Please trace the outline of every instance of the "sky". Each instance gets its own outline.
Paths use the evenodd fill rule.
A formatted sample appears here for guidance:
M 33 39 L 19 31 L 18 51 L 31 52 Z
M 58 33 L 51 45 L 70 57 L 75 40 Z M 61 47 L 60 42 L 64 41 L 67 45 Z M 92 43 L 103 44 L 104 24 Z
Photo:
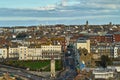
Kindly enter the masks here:
M 114 24 L 120 24 L 120 4 L 119 6 L 120 0 L 0 0 L 0 26 L 23 26 L 38 25 L 43 24 L 41 25 L 57 24 L 61 24 L 72 25 L 77 24 L 75 25 L 84 24 L 88 19 L 89 23 L 90 24 L 107 24 L 110 22 L 112 22 Z

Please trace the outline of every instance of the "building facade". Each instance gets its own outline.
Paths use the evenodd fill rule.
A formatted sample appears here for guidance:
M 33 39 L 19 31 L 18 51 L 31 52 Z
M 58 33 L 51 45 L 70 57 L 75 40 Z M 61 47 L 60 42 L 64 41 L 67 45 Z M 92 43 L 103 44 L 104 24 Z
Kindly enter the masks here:
M 37 47 L 33 48 L 28 48 L 28 54 L 27 59 L 30 60 L 41 60 L 42 55 L 41 52 L 42 54 L 41 48 L 35 48 Z
M 92 46 L 90 47 L 91 53 L 97 54 L 99 56 L 106 55 L 113 58 L 118 58 L 120 55 L 120 44 L 114 44 L 110 45 L 104 44 L 105 45 L 98 44 L 100 45 Z
M 42 59 L 51 59 L 51 57 L 54 57 L 54 59 L 61 59 L 61 51 L 62 53 L 61 45 L 43 45 L 41 46 L 42 54 Z
M 9 47 L 8 51 L 9 50 L 8 52 L 9 54 L 9 58 L 18 58 L 19 56 L 19 52 L 17 47 Z
M 105 79 L 114 78 L 114 76 L 115 70 L 112 69 L 108 69 L 98 68 L 92 71 L 94 72 L 92 74 L 94 75 L 94 79 Z
M 6 59 L 7 58 L 12 59 L 27 60 L 50 60 L 52 56 L 53 57 L 55 58 L 53 59 L 61 59 L 61 51 L 62 53 L 61 45 L 41 45 L 41 47 L 40 48 L 32 47 L 33 48 L 24 46 L 14 47 L 9 47 L 8 49 L 6 48 L 0 48 L 0 58 Z M 9 58 L 8 56 L 9 54 Z
M 115 37 L 113 38 L 114 42 L 120 42 L 120 32 L 116 32 L 116 34 L 115 32 L 113 36 Z
M 90 53 L 90 40 L 84 38 L 80 38 L 79 40 L 78 38 L 76 45 L 77 49 L 82 48 L 84 48 L 88 50 L 88 53 Z
M 5 48 L 0 48 L 0 58 L 5 59 L 7 58 L 7 49 Z
M 120 44 L 116 45 L 114 47 L 114 52 L 113 56 L 114 58 L 118 58 L 120 54 Z
M 27 60 L 28 52 L 28 47 L 23 46 L 19 46 L 18 49 L 19 56 L 19 60 Z

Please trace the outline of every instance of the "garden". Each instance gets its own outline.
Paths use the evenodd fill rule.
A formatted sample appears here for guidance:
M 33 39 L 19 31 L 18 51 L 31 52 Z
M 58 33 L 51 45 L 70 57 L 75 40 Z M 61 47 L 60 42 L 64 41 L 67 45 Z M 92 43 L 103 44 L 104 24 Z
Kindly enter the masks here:
M 10 61 L 6 61 L 1 64 L 4 64 L 10 66 L 12 66 L 18 68 L 27 69 L 33 71 L 50 71 L 50 60 L 34 60 L 36 61 L 30 60 L 26 61 L 14 60 L 8 60 Z M 62 64 L 61 60 L 55 60 L 55 67 L 56 71 L 58 71 L 62 69 Z

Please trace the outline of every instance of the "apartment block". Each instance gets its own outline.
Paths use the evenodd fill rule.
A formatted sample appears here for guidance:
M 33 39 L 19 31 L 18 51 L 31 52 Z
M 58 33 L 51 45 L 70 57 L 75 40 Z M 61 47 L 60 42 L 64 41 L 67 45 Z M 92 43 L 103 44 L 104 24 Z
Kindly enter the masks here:
M 8 51 L 9 49 L 8 54 L 9 52 L 9 58 L 19 58 L 19 51 L 17 50 L 20 50 L 16 47 L 9 47 Z
M 80 38 L 77 40 L 76 47 L 77 45 L 77 49 L 82 48 L 84 48 L 88 50 L 88 53 L 90 53 L 90 40 L 84 38 Z
M 96 54 L 100 57 L 102 55 L 108 55 L 110 57 L 116 58 L 120 57 L 120 44 L 113 44 L 109 45 L 105 44 L 104 45 L 98 44 L 100 45 L 90 46 L 91 53 L 95 53 Z
M 114 58 L 118 58 L 120 55 L 120 44 L 118 44 L 114 46 L 114 52 L 113 56 Z
M 42 54 L 41 55 L 42 51 L 41 53 L 41 48 L 35 48 L 37 47 L 33 48 L 28 48 L 28 53 L 27 60 L 41 60 Z
M 105 68 L 107 69 L 100 68 L 98 68 L 92 71 L 94 72 L 92 73 L 94 77 L 95 80 L 99 79 L 100 80 L 104 80 L 102 79 L 106 80 L 110 78 L 114 78 L 115 70 L 116 69 L 111 69 Z
M 42 59 L 52 59 L 50 58 L 54 57 L 54 59 L 61 59 L 61 53 L 62 49 L 61 51 L 61 45 L 43 45 L 41 46 L 42 54 Z
M 27 60 L 28 52 L 28 47 L 20 46 L 18 48 L 19 53 L 18 51 L 19 55 L 19 60 Z
M 62 48 L 61 50 L 61 45 L 41 45 L 41 47 L 40 48 L 32 47 L 33 48 L 24 46 L 12 47 L 7 48 L 9 49 L 5 48 L 0 48 L 0 58 L 6 59 L 8 57 L 9 59 L 13 59 L 26 60 L 48 60 L 52 58 L 57 59 L 61 59 L 61 52 Z M 9 55 L 9 57 L 7 56 Z
M 7 58 L 7 48 L 0 48 L 0 58 L 5 59 Z
M 116 34 L 115 32 L 113 36 L 115 37 L 113 38 L 114 42 L 120 42 L 120 32 L 116 32 Z

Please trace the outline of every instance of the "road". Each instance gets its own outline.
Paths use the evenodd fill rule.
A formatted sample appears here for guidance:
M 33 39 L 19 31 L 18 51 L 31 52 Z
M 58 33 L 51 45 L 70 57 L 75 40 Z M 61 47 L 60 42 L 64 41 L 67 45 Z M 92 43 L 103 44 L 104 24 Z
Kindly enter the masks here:
M 0 63 L 0 71 L 1 73 L 0 74 L 5 73 L 7 72 L 11 74 L 20 76 L 26 78 L 26 80 L 47 80 L 47 79 L 40 76 L 39 76 L 32 74 L 25 70 L 21 69 L 14 68 L 9 66 L 1 65 Z
M 63 59 L 63 65 L 65 70 L 62 72 L 61 72 L 60 76 L 55 80 L 74 80 L 75 76 L 77 75 L 75 61 L 75 52 L 73 47 L 72 46 L 68 46 L 67 49 L 66 53 L 65 51 L 62 61 Z

